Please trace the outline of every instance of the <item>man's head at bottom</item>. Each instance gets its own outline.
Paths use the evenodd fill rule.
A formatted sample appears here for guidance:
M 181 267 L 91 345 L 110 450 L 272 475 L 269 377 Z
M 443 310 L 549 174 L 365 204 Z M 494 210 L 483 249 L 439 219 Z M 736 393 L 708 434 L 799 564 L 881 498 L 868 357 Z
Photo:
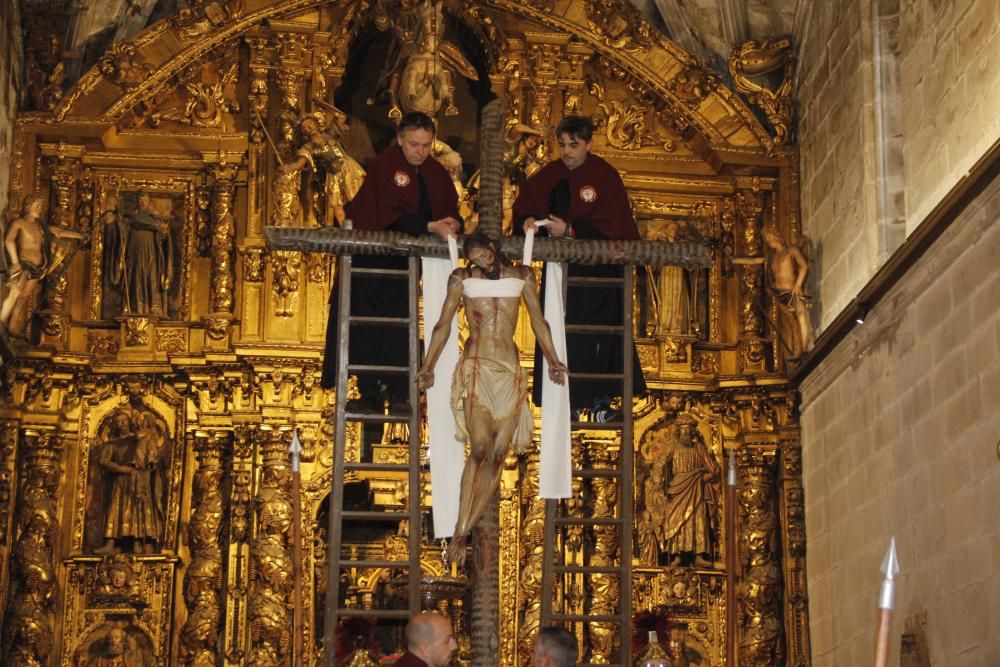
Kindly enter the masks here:
M 431 612 L 423 612 L 411 618 L 406 628 L 407 647 L 410 653 L 421 659 L 430 667 L 448 667 L 458 647 L 452 632 L 451 624 L 444 616 Z
M 531 658 L 531 667 L 575 667 L 578 656 L 578 650 L 575 636 L 567 630 L 561 627 L 552 626 L 540 629 Z

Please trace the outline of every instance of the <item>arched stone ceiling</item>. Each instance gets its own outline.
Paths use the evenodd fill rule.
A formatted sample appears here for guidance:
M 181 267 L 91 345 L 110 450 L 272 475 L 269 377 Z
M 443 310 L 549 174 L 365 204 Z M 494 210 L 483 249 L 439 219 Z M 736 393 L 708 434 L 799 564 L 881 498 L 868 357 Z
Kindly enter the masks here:
M 771 137 L 742 99 L 714 77 L 709 85 L 700 87 L 693 95 L 677 83 L 699 68 L 699 61 L 662 33 L 639 21 L 637 15 L 628 34 L 640 34 L 642 39 L 623 42 L 621 35 L 609 36 L 595 20 L 591 3 L 578 0 L 558 0 L 554 2 L 523 2 L 519 0 L 486 0 L 479 4 L 487 11 L 505 12 L 572 35 L 610 61 L 617 63 L 643 93 L 652 95 L 678 117 L 683 119 L 713 147 L 757 150 L 771 147 Z M 242 13 L 196 37 L 186 36 L 171 19 L 159 21 L 129 42 L 115 44 L 111 50 L 117 56 L 110 62 L 104 59 L 84 74 L 55 110 L 52 120 L 65 121 L 86 118 L 99 118 L 103 123 L 114 124 L 128 111 L 149 99 L 181 71 L 216 48 L 230 44 L 265 21 L 288 18 L 322 5 L 347 3 L 324 0 L 286 0 L 271 2 L 247 0 Z M 136 62 L 146 75 L 124 84 L 113 69 L 121 63 Z
M 660 30 L 685 50 L 707 62 L 725 62 L 734 46 L 747 40 L 790 33 L 810 0 L 629 0 L 653 26 Z M 105 31 L 117 41 L 132 38 L 157 19 L 170 11 L 167 5 L 183 6 L 188 3 L 171 0 L 105 0 L 89 3 L 81 8 L 68 32 L 72 37 L 66 49 L 77 50 L 89 39 Z M 22 0 L 23 11 L 31 11 L 38 4 L 37 0 Z
M 749 40 L 795 33 L 794 27 L 801 24 L 802 15 L 813 0 L 630 0 L 649 21 L 665 32 L 671 39 L 688 52 L 709 63 L 724 64 L 735 46 Z

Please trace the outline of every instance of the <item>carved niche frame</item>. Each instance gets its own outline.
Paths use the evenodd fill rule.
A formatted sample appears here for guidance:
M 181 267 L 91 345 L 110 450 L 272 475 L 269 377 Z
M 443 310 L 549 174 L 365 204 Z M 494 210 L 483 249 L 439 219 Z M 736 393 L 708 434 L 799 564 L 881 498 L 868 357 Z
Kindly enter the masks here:
M 134 176 L 122 176 L 120 170 L 109 170 L 95 169 L 96 193 L 95 217 L 91 234 L 90 271 L 90 292 L 91 296 L 88 315 L 91 320 L 100 321 L 109 320 L 102 312 L 106 297 L 104 269 L 104 224 L 102 218 L 106 212 L 118 210 L 119 214 L 124 213 L 124 195 L 132 197 L 140 190 L 147 190 L 152 197 L 183 198 L 183 216 L 178 230 L 182 240 L 178 248 L 180 255 L 177 259 L 177 269 L 180 273 L 176 289 L 180 299 L 176 319 L 160 318 L 165 321 L 187 322 L 192 319 L 191 263 L 195 256 L 195 215 L 197 208 L 195 196 L 196 173 L 177 173 L 165 176 L 152 173 L 148 175 L 140 173 Z M 129 315 L 122 311 L 121 316 Z

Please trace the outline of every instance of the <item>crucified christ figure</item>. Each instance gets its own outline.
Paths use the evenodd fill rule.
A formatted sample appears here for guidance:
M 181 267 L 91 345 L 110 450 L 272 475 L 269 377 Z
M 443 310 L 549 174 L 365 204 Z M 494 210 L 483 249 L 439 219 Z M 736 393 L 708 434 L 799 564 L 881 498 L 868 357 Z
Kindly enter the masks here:
M 469 443 L 470 451 L 462 476 L 459 514 L 449 550 L 449 559 L 460 565 L 464 563 L 468 534 L 484 512 L 497 490 L 508 448 L 513 445 L 515 452 L 521 453 L 531 441 L 533 425 L 527 394 L 527 380 L 519 362 L 518 350 L 513 339 L 518 319 L 519 304 L 523 297 L 532 328 L 549 365 L 549 375 L 554 382 L 563 384 L 568 369 L 557 357 L 548 325 L 543 316 L 531 267 L 502 266 L 497 248 L 484 234 L 478 233 L 465 239 L 464 250 L 470 268 L 456 270 L 450 275 L 447 296 L 439 319 L 433 330 L 425 361 L 417 376 L 418 385 L 422 391 L 434 384 L 434 367 L 448 338 L 452 320 L 460 304 L 464 303 L 469 335 L 454 374 L 451 401 L 456 420 L 457 437 Z

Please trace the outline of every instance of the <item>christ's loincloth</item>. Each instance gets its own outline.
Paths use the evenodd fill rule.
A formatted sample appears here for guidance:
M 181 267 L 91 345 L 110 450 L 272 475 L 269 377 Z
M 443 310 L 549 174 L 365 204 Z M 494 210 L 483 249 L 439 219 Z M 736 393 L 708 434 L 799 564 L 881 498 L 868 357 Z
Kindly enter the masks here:
M 804 295 L 796 295 L 790 291 L 771 289 L 769 291 L 777 302 L 789 309 L 794 310 L 797 305 L 801 303 L 808 306 L 810 302 L 810 298 Z
M 469 438 L 464 409 L 465 401 L 469 400 L 489 413 L 496 423 L 513 418 L 517 419 L 511 444 L 516 453 L 522 453 L 530 443 L 533 432 L 533 422 L 530 404 L 528 400 L 526 382 L 521 368 L 517 363 L 510 364 L 480 357 L 462 358 L 456 366 L 452 384 L 452 406 L 456 423 L 456 439 L 462 442 L 468 442 Z

